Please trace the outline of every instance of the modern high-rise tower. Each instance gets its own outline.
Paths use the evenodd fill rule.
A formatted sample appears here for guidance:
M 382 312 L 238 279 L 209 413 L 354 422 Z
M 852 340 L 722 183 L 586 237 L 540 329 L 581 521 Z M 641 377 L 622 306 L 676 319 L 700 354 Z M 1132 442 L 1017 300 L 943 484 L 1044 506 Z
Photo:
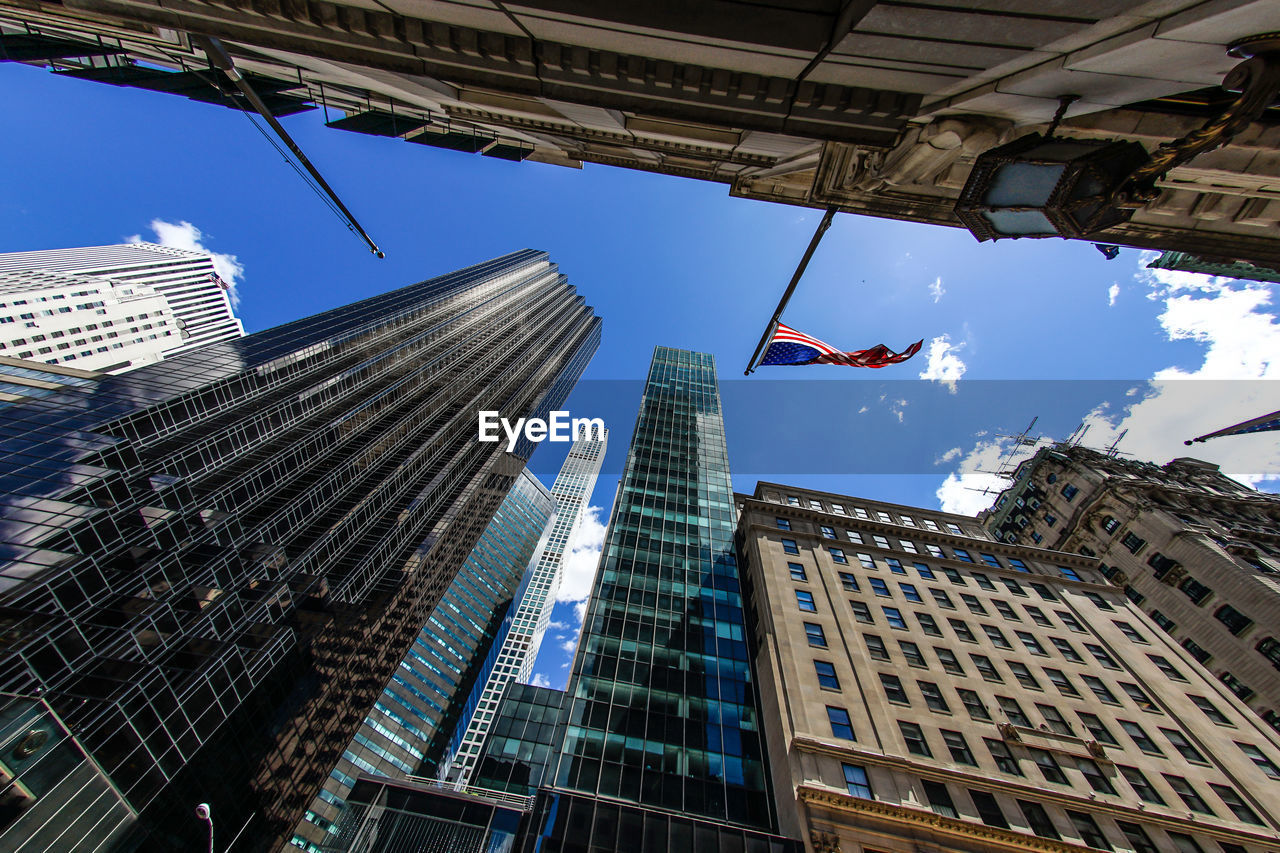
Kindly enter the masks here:
M 601 427 L 576 438 L 551 490 L 556 506 L 556 516 L 547 545 L 530 565 L 519 595 L 504 627 L 504 636 L 487 679 L 477 686 L 478 698 L 457 730 L 450 746 L 450 757 L 444 771 L 449 779 L 464 785 L 470 782 L 484 742 L 496 720 L 495 716 L 507 685 L 514 681 L 528 681 L 547 628 L 561 579 L 565 554 L 585 514 L 607 451 L 607 430 Z
M 148 318 L 124 321 L 122 317 L 112 317 L 117 325 L 82 334 L 86 341 L 65 351 L 76 355 L 86 348 L 97 352 L 97 346 L 133 342 L 136 348 L 146 348 L 151 355 L 140 363 L 189 351 L 207 344 L 234 339 L 245 335 L 241 321 L 233 315 L 227 285 L 216 273 L 213 258 L 207 253 L 142 242 L 116 245 L 4 253 L 0 254 L 0 275 L 19 273 L 44 273 L 51 281 L 72 285 L 78 280 L 84 289 L 115 290 L 122 299 L 149 291 L 162 296 L 169 307 L 171 324 L 177 327 L 172 335 L 155 335 L 161 328 L 144 328 Z M 32 342 L 0 350 L 0 354 L 43 361 L 49 360 L 39 353 L 39 343 Z M 33 306 L 34 311 L 40 308 L 66 308 L 95 299 L 80 298 L 52 305 Z M 48 357 L 65 357 L 64 352 L 55 349 Z M 2 311 L 20 315 L 24 311 L 11 307 Z M 77 325 L 82 327 L 96 320 L 91 316 Z M 105 340 L 94 343 L 93 334 L 100 333 Z M 17 340 L 31 336 L 14 333 Z M 91 369 L 100 369 L 101 362 L 95 362 Z M 7 275 L 6 280 L 19 281 L 17 277 Z M 110 337 L 111 331 L 120 333 L 119 338 Z M 73 343 L 74 335 L 62 341 Z M 22 354 L 34 350 L 36 355 Z
M 282 846 L 511 487 L 534 445 L 524 439 L 508 455 L 501 444 L 477 442 L 478 412 L 493 409 L 508 417 L 543 417 L 562 403 L 599 344 L 600 322 L 544 253 L 526 250 L 360 302 L 112 377 L 29 361 L 0 363 L 11 384 L 31 388 L 0 404 L 1 619 L 0 686 L 0 763 L 10 779 L 0 817 L 0 847 L 22 851 L 104 849 L 117 839 L 133 850 L 201 849 L 208 832 L 192 811 L 198 802 L 210 804 L 220 849 L 255 850 Z
M 711 355 L 658 346 L 653 357 L 620 486 L 617 493 L 565 703 L 565 735 L 552 785 L 539 794 L 528 844 L 547 850 L 574 849 L 687 850 L 706 845 L 706 849 L 742 849 L 749 838 L 757 849 L 782 849 L 769 791 L 752 658 L 754 648 L 747 635 L 733 536 L 735 515 L 714 359 Z

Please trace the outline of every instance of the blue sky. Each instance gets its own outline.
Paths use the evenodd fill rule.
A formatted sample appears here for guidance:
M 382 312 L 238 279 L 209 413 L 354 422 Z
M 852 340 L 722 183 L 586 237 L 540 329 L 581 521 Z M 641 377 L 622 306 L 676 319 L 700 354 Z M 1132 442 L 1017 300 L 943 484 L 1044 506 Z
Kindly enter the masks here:
M 1038 415 L 1037 433 L 1061 439 L 1086 420 L 1090 445 L 1105 446 L 1128 427 L 1119 449 L 1158 462 L 1186 453 L 1220 463 L 1226 471 L 1273 489 L 1280 460 L 1275 434 L 1228 439 L 1183 449 L 1181 440 L 1278 407 L 1280 325 L 1274 315 L 1275 286 L 1145 270 L 1139 251 L 1108 262 L 1087 243 L 1046 240 L 979 244 L 965 231 L 843 215 L 836 217 L 784 318 L 788 324 L 847 350 L 925 340 L 925 350 L 905 364 L 870 371 L 834 367 L 764 368 L 745 381 L 741 372 L 819 217 L 818 211 L 731 198 L 722 185 L 593 165 L 580 170 L 499 160 L 327 129 L 318 110 L 283 122 L 388 256 L 376 260 L 239 113 L 171 96 L 55 77 L 47 71 L 4 62 L 0 74 L 10 116 L 28 116 L 0 137 L 7 182 L 0 200 L 0 251 L 115 243 L 134 235 L 156 240 L 155 220 L 168 241 L 198 240 L 236 274 L 240 315 L 250 333 L 524 247 L 546 249 L 605 321 L 603 343 L 568 407 L 576 415 L 605 416 L 612 432 L 610 454 L 593 501 L 606 521 L 652 348 L 657 343 L 712 352 L 719 363 L 735 488 L 750 492 L 757 477 L 910 504 L 973 512 L 987 505 L 1008 439 Z M 563 683 L 576 631 L 575 600 L 588 587 L 596 525 L 578 555 L 537 670 L 553 686 Z M 563 446 L 543 445 L 531 466 L 549 484 L 564 454 Z

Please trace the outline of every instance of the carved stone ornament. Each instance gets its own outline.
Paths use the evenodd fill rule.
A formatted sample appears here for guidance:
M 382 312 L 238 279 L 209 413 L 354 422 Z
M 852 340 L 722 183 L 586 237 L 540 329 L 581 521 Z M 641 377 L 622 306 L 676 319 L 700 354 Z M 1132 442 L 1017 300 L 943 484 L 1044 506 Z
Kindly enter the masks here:
M 1176 586 L 1188 575 L 1186 569 L 1181 566 L 1177 566 L 1164 575 L 1161 580 L 1165 585 Z
M 843 181 L 845 188 L 870 192 L 913 184 L 931 184 L 963 156 L 973 157 L 998 144 L 1012 126 L 1010 122 L 981 117 L 947 116 L 936 120 L 925 126 L 909 129 L 896 147 L 886 152 L 869 152 L 859 163 L 860 168 Z
M 814 829 L 810 829 L 810 843 L 815 853 L 841 853 L 841 849 L 839 837 L 835 834 Z

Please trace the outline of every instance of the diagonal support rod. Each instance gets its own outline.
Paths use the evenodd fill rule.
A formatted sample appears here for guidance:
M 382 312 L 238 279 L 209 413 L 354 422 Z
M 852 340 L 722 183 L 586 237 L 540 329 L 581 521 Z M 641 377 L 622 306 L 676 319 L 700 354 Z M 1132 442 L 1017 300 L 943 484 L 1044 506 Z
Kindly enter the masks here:
M 239 72 L 222 43 L 216 38 L 192 33 L 191 40 L 205 51 L 213 65 L 224 72 L 235 84 L 259 115 L 261 115 L 341 212 L 349 224 L 360 236 L 378 258 L 384 258 L 385 254 L 376 244 L 286 131 L 259 96 Z
M 789 283 L 749 362 L 748 367 L 744 372 L 744 376 L 749 376 L 754 372 L 757 362 L 776 329 L 782 315 L 825 232 L 829 229 L 837 209 L 832 207 L 827 209 L 814 234 Z

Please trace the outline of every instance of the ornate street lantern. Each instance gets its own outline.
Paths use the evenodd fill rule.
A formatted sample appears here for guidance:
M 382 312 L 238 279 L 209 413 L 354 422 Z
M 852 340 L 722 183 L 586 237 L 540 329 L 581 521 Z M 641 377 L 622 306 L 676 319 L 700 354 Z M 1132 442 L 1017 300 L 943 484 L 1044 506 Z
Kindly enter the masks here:
M 1062 96 L 1057 113 L 1045 134 L 1032 133 L 978 156 L 954 209 L 958 217 L 979 241 L 1025 237 L 1082 238 L 1130 220 L 1135 210 L 1153 201 L 1160 194 L 1155 184 L 1165 173 L 1200 154 L 1225 144 L 1259 116 L 1280 93 L 1280 33 L 1271 33 L 1239 41 L 1229 48 L 1230 55 L 1247 58 L 1223 80 L 1223 88 L 1242 93 L 1221 116 L 1179 140 L 1162 145 L 1150 156 L 1138 142 L 1057 137 L 1054 133 L 1068 106 L 1078 97 Z

